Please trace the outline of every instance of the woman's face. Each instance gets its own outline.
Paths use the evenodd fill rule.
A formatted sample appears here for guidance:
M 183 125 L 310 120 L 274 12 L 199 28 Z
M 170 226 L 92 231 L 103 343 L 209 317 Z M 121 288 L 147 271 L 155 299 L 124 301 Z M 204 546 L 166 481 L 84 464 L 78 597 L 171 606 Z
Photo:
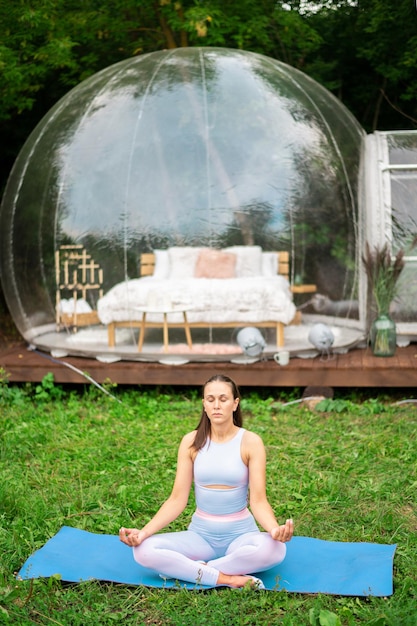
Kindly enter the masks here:
M 214 381 L 207 384 L 204 389 L 203 406 L 206 413 L 211 423 L 220 425 L 233 420 L 233 413 L 236 409 L 239 403 L 239 398 L 234 398 L 233 391 L 231 385 L 225 382 L 219 381 Z

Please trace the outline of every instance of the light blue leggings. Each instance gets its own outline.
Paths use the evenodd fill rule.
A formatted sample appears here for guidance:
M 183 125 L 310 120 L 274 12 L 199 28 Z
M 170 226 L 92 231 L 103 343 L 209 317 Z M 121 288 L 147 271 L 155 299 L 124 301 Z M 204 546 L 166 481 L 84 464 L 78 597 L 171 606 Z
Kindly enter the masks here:
M 221 534 L 217 523 L 217 532 L 210 535 L 212 524 L 194 517 L 187 531 L 157 534 L 148 538 L 139 546 L 133 548 L 134 559 L 141 565 L 151 569 L 166 577 L 209 586 L 215 586 L 220 572 L 233 575 L 243 575 L 266 570 L 283 561 L 286 553 L 286 544 L 273 540 L 269 534 L 258 530 L 237 534 L 236 523 L 228 530 L 229 524 L 220 524 Z

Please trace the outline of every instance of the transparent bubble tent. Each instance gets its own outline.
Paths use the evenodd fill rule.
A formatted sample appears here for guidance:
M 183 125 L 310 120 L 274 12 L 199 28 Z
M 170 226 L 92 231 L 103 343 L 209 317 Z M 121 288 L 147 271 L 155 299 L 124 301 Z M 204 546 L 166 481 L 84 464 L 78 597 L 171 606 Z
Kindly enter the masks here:
M 217 48 L 186 48 L 148 54 L 120 62 L 90 77 L 67 94 L 45 116 L 26 141 L 11 172 L 1 206 L 1 279 L 8 307 L 21 334 L 30 344 L 58 355 L 75 354 L 107 359 L 160 360 L 169 352 L 174 359 L 188 351 L 195 358 L 231 358 L 240 351 L 238 329 L 257 328 L 271 353 L 284 345 L 295 352 L 313 348 L 307 339 L 309 326 L 320 320 L 330 325 L 341 347 L 357 342 L 366 328 L 366 292 L 361 262 L 364 242 L 392 241 L 393 249 L 409 244 L 415 231 L 417 139 L 413 133 L 377 133 L 368 137 L 349 111 L 323 87 L 293 67 L 255 53 Z M 406 284 L 396 308 L 397 317 L 410 337 L 416 321 L 414 257 L 407 255 Z M 280 338 L 277 323 L 284 329 Z

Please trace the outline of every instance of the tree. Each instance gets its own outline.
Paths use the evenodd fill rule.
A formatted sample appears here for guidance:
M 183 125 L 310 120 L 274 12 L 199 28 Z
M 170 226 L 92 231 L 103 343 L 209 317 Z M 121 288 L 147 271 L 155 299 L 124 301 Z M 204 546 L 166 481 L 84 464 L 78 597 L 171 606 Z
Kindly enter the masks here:
M 416 27 L 417 15 L 414 4 L 409 0 L 398 0 L 394 3 L 386 0 L 342 0 L 336 1 L 328 0 L 323 8 L 316 12 L 306 16 L 310 25 L 321 37 L 323 44 L 307 60 L 305 70 L 337 95 L 348 107 L 367 130 L 411 129 L 417 127 L 417 40 Z
M 222 0 L 153 0 L 109 0 L 104 3 L 99 0 L 33 0 L 5 0 L 0 8 L 0 137 L 5 148 L 0 158 L 0 192 L 4 185 L 14 159 L 27 136 L 43 115 L 72 87 L 95 72 L 124 58 L 161 49 L 189 45 L 235 47 L 256 51 L 301 67 L 307 54 L 311 54 L 321 41 L 296 11 L 286 11 L 273 0 L 231 0 L 225 4 Z

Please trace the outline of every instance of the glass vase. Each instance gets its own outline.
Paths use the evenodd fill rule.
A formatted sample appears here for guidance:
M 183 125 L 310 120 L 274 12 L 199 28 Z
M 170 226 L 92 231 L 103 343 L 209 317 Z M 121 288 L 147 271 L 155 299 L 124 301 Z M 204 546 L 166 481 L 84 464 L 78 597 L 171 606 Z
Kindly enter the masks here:
M 386 314 L 381 314 L 373 321 L 370 332 L 371 348 L 374 355 L 385 357 L 392 356 L 395 354 L 396 346 L 396 326 L 394 321 Z

